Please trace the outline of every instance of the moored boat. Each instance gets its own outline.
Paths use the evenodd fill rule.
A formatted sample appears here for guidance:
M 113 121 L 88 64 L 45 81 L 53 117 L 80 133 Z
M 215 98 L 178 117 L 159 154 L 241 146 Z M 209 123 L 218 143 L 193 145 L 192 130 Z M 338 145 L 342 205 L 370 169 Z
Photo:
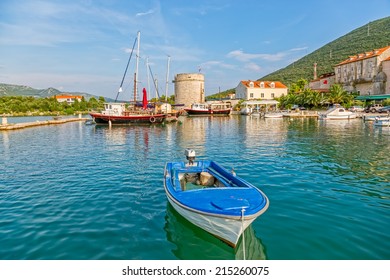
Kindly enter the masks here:
M 264 117 L 267 118 L 283 118 L 283 114 L 282 113 L 274 112 L 268 112 L 270 113 L 265 113 Z
M 138 90 L 137 83 L 139 56 L 140 36 L 140 32 L 138 32 L 126 68 L 116 97 L 115 102 L 104 103 L 104 109 L 99 112 L 90 112 L 90 115 L 96 124 L 120 125 L 137 124 L 145 124 L 162 123 L 167 118 L 167 114 L 157 111 L 155 107 L 154 111 L 148 107 L 147 93 L 145 87 L 143 90 L 143 98 L 141 106 L 137 106 L 137 94 Z M 134 100 L 133 104 L 127 104 L 122 102 L 116 102 L 118 96 L 122 91 L 123 82 L 124 82 L 135 45 L 138 41 L 137 54 L 136 71 L 134 74 Z
M 230 114 L 231 112 L 231 103 L 229 102 L 220 102 L 218 103 L 193 103 L 190 108 L 186 108 L 184 109 L 187 113 L 189 115 L 221 115 L 226 116 Z
M 334 106 L 333 106 L 326 111 L 326 112 L 319 114 L 319 119 L 328 120 L 338 120 L 353 119 L 357 118 L 357 114 L 353 112 L 346 110 L 345 108 L 338 104 L 334 104 Z
M 136 124 L 146 124 L 161 123 L 166 119 L 166 114 L 154 114 L 152 111 L 139 109 L 135 110 L 131 110 L 127 109 L 125 103 L 104 103 L 104 109 L 100 112 L 90 112 L 90 114 L 96 124 L 113 124 L 117 125 Z
M 189 162 L 168 162 L 165 167 L 164 178 L 164 187 L 168 200 L 175 210 L 185 218 L 192 223 L 221 239 L 234 248 L 237 244 L 243 231 L 259 216 L 266 211 L 269 205 L 269 201 L 265 194 L 257 188 L 251 184 L 227 170 L 214 161 L 207 160 L 195 161 L 195 151 L 187 149 L 186 155 Z
M 390 127 L 390 117 L 377 117 L 374 122 L 374 126 Z

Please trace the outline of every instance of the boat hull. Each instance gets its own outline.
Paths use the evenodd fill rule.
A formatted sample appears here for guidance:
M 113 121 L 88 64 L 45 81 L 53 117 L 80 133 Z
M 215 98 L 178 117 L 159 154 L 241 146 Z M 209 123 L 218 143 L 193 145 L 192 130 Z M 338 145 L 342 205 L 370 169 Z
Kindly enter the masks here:
M 166 119 L 166 115 L 164 114 L 146 115 L 136 115 L 118 116 L 106 115 L 98 113 L 90 113 L 91 116 L 97 124 L 108 125 L 111 123 L 113 125 L 118 125 L 141 124 L 147 124 L 162 123 Z
M 377 118 L 374 122 L 374 126 L 390 127 L 390 118 L 388 117 L 380 117 L 382 118 Z
M 230 109 L 212 110 L 213 109 L 205 110 L 185 109 L 184 109 L 187 113 L 189 115 L 194 115 L 198 116 L 205 115 L 203 116 L 218 115 L 225 116 L 229 115 L 231 111 Z
M 319 119 L 328 120 L 341 120 L 356 119 L 357 117 L 357 115 L 355 114 L 351 115 L 345 115 L 341 116 L 333 115 L 335 116 L 329 115 L 321 115 L 320 114 Z
M 252 217 L 243 221 L 240 219 L 235 219 L 222 216 L 213 216 L 206 213 L 201 213 L 194 210 L 190 208 L 184 207 L 179 203 L 173 199 L 168 195 L 167 197 L 169 202 L 176 211 L 182 216 L 190 222 L 206 231 L 215 236 L 234 248 L 237 244 L 242 233 L 257 217 L 257 216 Z
M 236 246 L 243 231 L 259 216 L 267 210 L 269 203 L 268 199 L 261 191 L 242 179 L 232 174 L 225 169 L 213 162 L 207 161 L 196 162 L 196 167 L 189 167 L 181 162 L 169 163 L 166 165 L 164 178 L 164 187 L 168 201 L 177 212 L 190 222 L 217 237 L 233 247 Z M 200 182 L 202 182 L 202 174 L 213 175 L 212 176 L 218 184 L 204 185 L 199 182 L 193 183 L 189 182 L 185 184 L 186 176 L 200 174 Z
M 263 116 L 266 118 L 283 118 L 283 114 L 281 113 L 267 113 Z

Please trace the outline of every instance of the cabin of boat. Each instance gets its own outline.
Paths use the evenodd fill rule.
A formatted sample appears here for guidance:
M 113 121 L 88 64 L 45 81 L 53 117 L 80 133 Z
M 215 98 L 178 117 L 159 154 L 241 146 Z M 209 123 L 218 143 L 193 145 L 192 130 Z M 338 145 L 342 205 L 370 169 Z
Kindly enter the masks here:
M 184 110 L 190 115 L 229 115 L 232 109 L 231 102 L 216 102 L 214 103 L 193 103 L 190 108 L 185 108 Z

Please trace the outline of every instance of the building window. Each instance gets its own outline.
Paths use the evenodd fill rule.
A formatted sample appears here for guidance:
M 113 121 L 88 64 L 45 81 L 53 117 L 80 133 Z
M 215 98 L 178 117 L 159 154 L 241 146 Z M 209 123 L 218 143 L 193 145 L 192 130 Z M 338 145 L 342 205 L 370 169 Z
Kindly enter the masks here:
M 261 82 L 260 84 L 260 88 L 264 88 L 264 82 Z
M 249 85 L 250 88 L 253 88 L 254 87 L 254 83 L 252 82 L 250 82 Z
M 271 88 L 275 88 L 275 83 L 273 82 L 270 83 Z
M 274 98 L 275 96 L 275 94 L 273 93 L 271 93 L 271 98 Z
M 250 98 L 253 98 L 253 93 L 250 93 Z
M 264 98 L 264 93 L 261 93 L 261 98 Z

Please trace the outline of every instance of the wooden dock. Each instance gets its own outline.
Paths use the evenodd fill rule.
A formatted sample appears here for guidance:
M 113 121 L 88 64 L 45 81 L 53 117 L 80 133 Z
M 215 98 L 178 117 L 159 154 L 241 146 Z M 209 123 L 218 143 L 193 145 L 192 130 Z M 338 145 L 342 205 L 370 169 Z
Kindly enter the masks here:
M 85 121 L 88 119 L 86 118 L 69 118 L 57 119 L 41 121 L 30 122 L 20 123 L 12 123 L 8 124 L 7 121 L 4 121 L 4 117 L 1 125 L 0 123 L 0 130 L 11 130 L 20 129 L 38 126 L 49 125 L 55 125 L 78 121 Z

